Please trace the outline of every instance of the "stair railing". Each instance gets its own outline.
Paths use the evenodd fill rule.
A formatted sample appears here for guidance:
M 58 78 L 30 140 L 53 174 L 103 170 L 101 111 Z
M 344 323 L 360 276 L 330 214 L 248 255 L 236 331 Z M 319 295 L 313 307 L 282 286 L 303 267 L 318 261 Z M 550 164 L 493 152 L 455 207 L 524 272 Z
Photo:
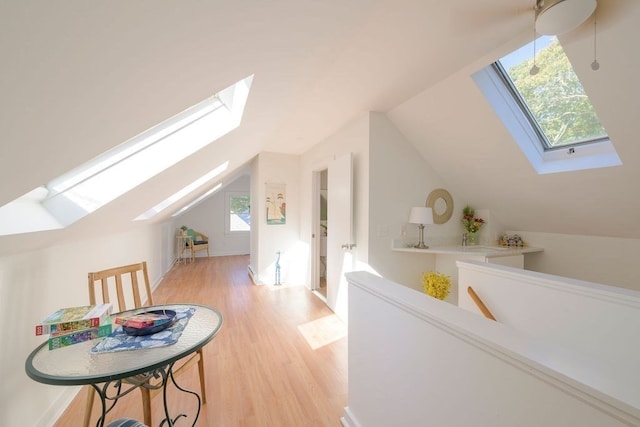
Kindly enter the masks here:
M 496 321 L 496 319 L 480 298 L 474 290 L 469 286 L 467 289 L 468 293 L 472 299 L 486 318 Z

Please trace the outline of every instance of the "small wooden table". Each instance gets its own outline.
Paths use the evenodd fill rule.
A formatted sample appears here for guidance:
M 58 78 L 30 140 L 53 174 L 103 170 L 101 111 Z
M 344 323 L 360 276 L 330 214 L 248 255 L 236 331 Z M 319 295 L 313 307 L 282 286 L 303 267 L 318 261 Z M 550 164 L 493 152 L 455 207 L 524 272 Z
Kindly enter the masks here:
M 177 258 L 177 263 L 187 262 L 187 260 L 192 260 L 191 252 L 187 258 L 185 255 L 185 251 L 192 252 L 189 246 L 190 237 L 186 235 L 176 235 L 177 242 L 177 246 L 176 251 L 177 255 L 176 260 Z

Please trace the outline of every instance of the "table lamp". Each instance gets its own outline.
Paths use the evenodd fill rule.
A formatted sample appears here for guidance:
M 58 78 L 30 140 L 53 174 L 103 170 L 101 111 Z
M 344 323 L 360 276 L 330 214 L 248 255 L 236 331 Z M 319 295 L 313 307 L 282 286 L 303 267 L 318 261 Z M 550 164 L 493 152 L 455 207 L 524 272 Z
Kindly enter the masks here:
M 410 212 L 409 223 L 415 224 L 419 224 L 419 243 L 413 247 L 421 249 L 427 249 L 428 247 L 424 242 L 424 230 L 425 224 L 433 224 L 433 213 L 431 208 L 423 207 L 412 207 Z

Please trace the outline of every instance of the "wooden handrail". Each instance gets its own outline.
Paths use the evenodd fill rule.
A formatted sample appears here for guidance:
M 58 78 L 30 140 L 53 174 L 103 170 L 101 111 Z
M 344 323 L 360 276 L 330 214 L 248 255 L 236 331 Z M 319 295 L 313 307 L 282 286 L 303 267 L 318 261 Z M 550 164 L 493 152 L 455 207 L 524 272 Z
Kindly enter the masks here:
M 467 290 L 472 299 L 486 318 L 496 321 L 495 317 L 492 314 L 473 289 L 469 286 Z

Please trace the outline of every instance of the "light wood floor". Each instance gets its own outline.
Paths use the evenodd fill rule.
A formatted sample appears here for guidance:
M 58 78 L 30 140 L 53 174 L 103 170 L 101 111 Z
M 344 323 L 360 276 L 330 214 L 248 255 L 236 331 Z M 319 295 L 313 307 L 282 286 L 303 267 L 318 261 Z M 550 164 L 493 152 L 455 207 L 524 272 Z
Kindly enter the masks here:
M 280 427 L 319 426 L 340 426 L 340 418 L 347 403 L 347 351 L 346 328 L 320 300 L 304 287 L 254 286 L 247 275 L 248 260 L 247 256 L 198 258 L 195 263 L 175 265 L 154 293 L 154 303 L 190 302 L 213 306 L 222 313 L 224 321 L 219 335 L 204 348 L 207 392 L 207 404 L 203 405 L 197 426 L 276 426 Z M 119 401 L 107 421 L 125 416 L 142 419 L 140 392 L 135 392 Z M 86 390 L 82 390 L 54 426 L 81 426 L 84 411 Z M 170 388 L 169 400 L 172 413 L 193 413 L 196 405 L 193 397 Z M 199 391 L 197 372 L 195 368 L 178 378 L 178 384 L 190 390 Z M 159 394 L 152 402 L 154 425 L 158 425 L 163 408 L 162 398 Z M 178 426 L 192 425 L 193 417 L 177 421 Z M 94 416 L 97 420 L 98 406 L 96 402 Z

